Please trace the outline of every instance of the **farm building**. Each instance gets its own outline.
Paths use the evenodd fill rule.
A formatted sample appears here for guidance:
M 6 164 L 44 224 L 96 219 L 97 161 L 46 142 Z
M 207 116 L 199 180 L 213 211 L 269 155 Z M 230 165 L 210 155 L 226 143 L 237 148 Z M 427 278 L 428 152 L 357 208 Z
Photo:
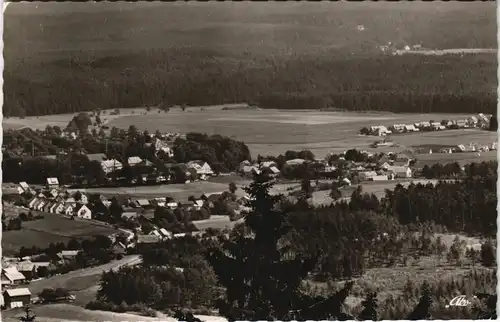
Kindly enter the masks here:
M 14 289 L 10 289 L 6 290 L 3 294 L 5 306 L 9 308 L 23 307 L 24 306 L 30 304 L 31 300 L 31 293 L 28 288 L 18 288 Z
M 25 282 L 26 278 L 22 273 L 18 271 L 16 267 L 10 267 L 2 269 L 1 284 L 4 285 L 18 285 L 24 282 Z
M 57 178 L 53 177 L 49 178 L 47 178 L 46 181 L 47 187 L 48 189 L 57 188 L 59 187 L 59 182 Z
M 392 166 L 387 170 L 392 173 L 398 178 L 411 178 L 412 176 L 412 172 L 411 168 L 403 166 Z

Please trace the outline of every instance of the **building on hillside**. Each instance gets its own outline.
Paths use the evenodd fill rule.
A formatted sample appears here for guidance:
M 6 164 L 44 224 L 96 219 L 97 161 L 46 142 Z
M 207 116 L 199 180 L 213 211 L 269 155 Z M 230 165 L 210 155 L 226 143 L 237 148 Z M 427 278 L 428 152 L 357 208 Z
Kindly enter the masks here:
M 12 266 L 12 267 L 3 268 L 1 277 L 2 285 L 18 285 L 23 283 L 26 281 L 26 277 L 20 272 L 18 271 L 16 267 Z
M 139 199 L 135 201 L 135 205 L 136 207 L 145 208 L 151 207 L 151 202 L 150 204 L 149 200 L 145 199 Z
M 92 219 L 92 212 L 87 206 L 82 204 L 78 204 L 74 209 L 74 215 L 79 218 L 88 219 Z
M 191 161 L 187 163 L 188 170 L 189 169 L 194 169 L 196 172 L 197 176 L 203 176 L 201 175 L 210 176 L 214 174 L 214 173 L 209 164 L 206 162 L 199 160 L 194 160 L 196 161 Z
M 47 189 L 58 188 L 59 188 L 59 183 L 58 178 L 52 177 L 46 179 L 46 185 Z
M 5 290 L 3 294 L 4 302 L 5 307 L 12 308 L 16 308 L 25 306 L 30 304 L 31 300 L 31 293 L 28 288 L 14 288 L 16 289 L 11 289 Z
M 115 171 L 120 170 L 123 168 L 123 164 L 117 160 L 113 159 L 109 160 L 106 160 L 101 162 L 101 167 L 104 173 L 107 174 L 111 173 Z
M 387 170 L 391 173 L 393 173 L 396 178 L 411 178 L 412 176 L 412 172 L 411 168 L 403 166 L 392 166 Z
M 129 166 L 133 167 L 139 164 L 143 161 L 140 157 L 136 156 L 133 156 L 128 158 L 127 162 Z
M 19 262 L 16 264 L 16 268 L 21 274 L 25 276 L 26 280 L 32 280 L 36 275 L 36 268 L 34 263 L 28 260 L 27 261 L 23 261 Z
M 365 172 L 360 172 L 358 173 L 358 177 L 360 181 L 368 181 L 373 179 L 377 174 L 375 171 L 363 171 Z
M 106 155 L 102 153 L 96 153 L 94 154 L 87 154 L 86 156 L 88 157 L 89 161 L 96 161 L 101 162 L 105 160 L 106 160 Z

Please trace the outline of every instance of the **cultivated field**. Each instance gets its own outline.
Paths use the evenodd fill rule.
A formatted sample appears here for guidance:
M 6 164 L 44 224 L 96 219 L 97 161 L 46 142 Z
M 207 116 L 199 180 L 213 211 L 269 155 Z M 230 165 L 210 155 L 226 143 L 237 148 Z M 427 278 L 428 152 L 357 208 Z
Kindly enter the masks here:
M 498 156 L 497 151 L 489 151 L 487 152 L 469 152 L 461 153 L 443 154 L 439 153 L 425 154 L 418 154 L 417 159 L 416 166 L 421 167 L 425 165 L 431 166 L 437 163 L 446 164 L 450 163 L 457 162 L 463 166 L 467 164 L 474 163 L 479 163 L 483 161 L 494 161 L 498 160 Z
M 29 247 L 36 246 L 41 248 L 46 247 L 51 243 L 61 242 L 66 243 L 72 238 L 82 239 L 91 237 L 99 234 L 108 235 L 116 231 L 114 228 L 97 223 L 83 220 L 72 220 L 60 216 L 48 214 L 44 214 L 44 219 L 36 220 L 22 223 L 22 229 L 18 231 L 7 231 L 2 233 L 2 252 L 6 255 L 13 255 L 22 247 Z
M 324 157 L 328 152 L 338 153 L 344 151 L 346 147 L 377 151 L 401 150 L 405 148 L 426 144 L 443 144 L 448 145 L 467 144 L 471 142 L 484 143 L 492 143 L 496 138 L 496 133 L 474 129 L 468 130 L 456 130 L 437 132 L 425 132 L 412 134 L 394 135 L 391 137 L 401 148 L 370 148 L 371 143 L 381 138 L 370 136 L 358 136 L 359 129 L 365 126 L 398 124 L 405 123 L 410 124 L 421 121 L 465 118 L 471 115 L 451 114 L 421 114 L 365 113 L 339 112 L 302 111 L 268 110 L 235 110 L 224 111 L 214 108 L 201 111 L 199 107 L 193 107 L 186 112 L 174 110 L 168 113 L 159 113 L 151 112 L 146 115 L 139 115 L 118 117 L 109 122 L 109 126 L 114 126 L 125 129 L 132 125 L 136 125 L 139 129 L 153 132 L 157 129 L 164 131 L 185 133 L 194 130 L 210 134 L 219 134 L 243 141 L 248 145 L 253 156 L 262 155 L 274 155 L 290 150 L 309 149 L 319 157 Z

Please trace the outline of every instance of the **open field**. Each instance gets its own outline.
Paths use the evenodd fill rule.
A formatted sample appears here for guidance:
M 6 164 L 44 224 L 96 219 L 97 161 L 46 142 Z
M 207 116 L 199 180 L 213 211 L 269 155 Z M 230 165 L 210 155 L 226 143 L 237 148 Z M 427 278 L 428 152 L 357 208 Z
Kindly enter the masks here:
M 19 231 L 7 231 L 2 233 L 2 254 L 9 255 L 15 254 L 21 247 L 29 247 L 36 246 L 41 248 L 46 247 L 51 243 L 61 242 L 66 243 L 72 238 L 89 238 L 95 235 L 101 234 L 108 235 L 116 231 L 115 229 L 101 224 L 83 220 L 73 220 L 51 214 L 43 214 L 45 219 L 36 220 L 22 223 L 22 229 Z
M 385 197 L 385 189 L 393 190 L 398 183 L 406 187 L 412 182 L 416 184 L 426 184 L 430 183 L 435 184 L 439 180 L 416 179 L 418 180 L 400 180 L 380 181 L 376 181 L 364 182 L 360 184 L 364 193 L 375 194 L 379 198 Z M 323 191 L 317 191 L 313 193 L 312 202 L 316 205 L 327 205 L 331 204 L 332 200 L 329 195 L 330 191 L 328 189 Z M 340 189 L 343 197 L 348 201 L 353 192 L 357 187 L 355 184 L 354 186 L 346 187 Z
M 186 201 L 191 196 L 199 197 L 205 193 L 221 193 L 228 190 L 228 184 L 208 181 L 199 181 L 186 184 L 174 184 L 150 186 L 122 187 L 104 188 L 70 189 L 69 192 L 80 191 L 90 193 L 99 193 L 109 197 L 119 195 L 131 196 L 137 198 L 143 197 L 147 198 L 156 197 L 162 197 L 169 196 L 177 200 Z M 238 196 L 243 196 L 246 194 L 242 189 L 250 183 L 250 181 L 243 179 L 240 180 L 233 180 L 239 189 L 234 193 Z M 296 184 L 278 184 L 273 187 L 271 193 L 285 193 L 288 187 L 296 186 Z
M 439 153 L 425 154 L 418 154 L 417 159 L 416 166 L 421 167 L 426 165 L 431 166 L 437 163 L 445 164 L 457 162 L 463 166 L 467 164 L 473 163 L 479 163 L 485 161 L 494 161 L 498 160 L 498 155 L 497 151 L 490 151 L 486 152 L 471 152 L 459 153 L 443 154 Z

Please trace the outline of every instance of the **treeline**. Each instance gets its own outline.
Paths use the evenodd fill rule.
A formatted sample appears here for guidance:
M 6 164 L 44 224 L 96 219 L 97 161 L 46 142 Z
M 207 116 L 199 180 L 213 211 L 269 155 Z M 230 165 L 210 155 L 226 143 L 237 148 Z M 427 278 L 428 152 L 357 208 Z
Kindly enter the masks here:
M 234 57 L 213 51 L 207 53 L 199 49 L 145 51 L 110 57 L 95 57 L 88 59 L 88 53 L 58 61 L 30 66 L 49 79 L 44 82 L 52 84 L 49 88 L 31 79 L 28 74 L 6 73 L 4 116 L 40 115 L 84 111 L 90 108 L 133 108 L 142 106 L 173 105 L 197 106 L 230 103 L 248 102 L 263 108 L 310 109 L 334 108 L 351 111 L 380 111 L 426 113 L 494 113 L 496 109 L 496 93 L 491 89 L 495 81 L 496 60 L 494 55 L 456 56 L 442 56 L 410 55 L 396 56 L 374 55 L 368 58 L 355 58 L 335 60 L 324 57 L 295 57 L 287 59 L 257 60 L 250 57 L 237 57 L 238 65 L 233 64 Z
M 175 165 L 194 160 L 206 161 L 213 168 L 214 172 L 231 171 L 237 169 L 240 162 L 251 158 L 248 147 L 242 142 L 217 135 L 212 136 L 196 133 L 189 133 L 185 139 L 179 138 L 172 143 L 175 153 L 173 159 L 164 153 L 156 153 L 152 138 L 147 131 L 141 134 L 135 126 L 130 126 L 128 131 L 113 128 L 108 143 L 102 134 L 96 133 L 83 132 L 76 141 L 60 137 L 61 129 L 57 127 L 48 127 L 43 131 L 27 129 L 4 131 L 4 144 L 6 148 L 3 153 L 2 168 L 5 174 L 3 181 L 14 182 L 26 181 L 30 183 L 44 184 L 47 177 L 58 177 L 61 184 L 104 184 L 107 179 L 100 165 L 100 161 L 91 161 L 84 153 L 107 153 L 106 157 L 116 159 L 124 164 L 123 169 L 116 171 L 107 177 L 114 178 L 124 178 L 126 184 L 130 184 L 134 180 L 146 174 L 171 175 L 175 182 L 186 182 L 186 168 Z M 152 166 L 143 166 L 131 167 L 126 163 L 130 156 L 138 156 L 143 159 L 152 162 Z M 42 156 L 49 154 L 54 155 L 62 150 L 68 154 L 60 155 L 55 159 L 49 159 Z M 12 152 L 36 155 L 35 157 L 19 156 Z

